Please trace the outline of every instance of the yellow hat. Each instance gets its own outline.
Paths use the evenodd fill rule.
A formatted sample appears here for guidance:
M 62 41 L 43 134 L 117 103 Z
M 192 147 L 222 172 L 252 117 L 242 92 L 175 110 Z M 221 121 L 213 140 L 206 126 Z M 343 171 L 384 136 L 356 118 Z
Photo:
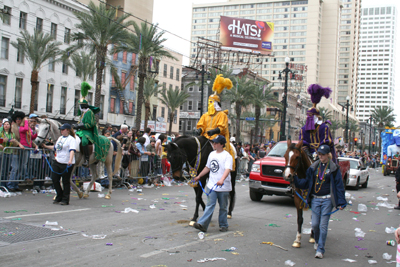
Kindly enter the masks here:
M 209 96 L 209 99 L 211 99 L 215 101 L 220 102 L 220 97 L 218 95 L 214 94 L 213 94 Z

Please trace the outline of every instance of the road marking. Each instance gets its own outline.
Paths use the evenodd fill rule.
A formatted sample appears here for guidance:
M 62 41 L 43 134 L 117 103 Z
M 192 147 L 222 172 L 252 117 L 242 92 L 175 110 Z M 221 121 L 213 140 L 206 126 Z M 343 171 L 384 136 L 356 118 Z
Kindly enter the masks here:
M 65 211 L 50 212 L 44 213 L 37 213 L 33 214 L 19 215 L 14 216 L 4 217 L 4 219 L 8 219 L 24 217 L 33 216 L 45 215 L 54 214 L 66 213 L 73 212 L 83 211 L 90 210 L 90 208 L 86 208 L 84 209 L 69 210 Z
M 181 245 L 173 247 L 167 248 L 162 249 L 158 250 L 148 253 L 142 255 L 139 257 L 146 258 L 160 254 L 167 251 L 176 249 L 184 247 L 193 245 L 198 243 L 203 242 L 206 240 L 213 239 L 225 236 L 229 234 L 233 234 L 235 232 L 228 232 L 219 234 L 211 236 L 210 236 L 202 240 L 198 240 L 194 241 Z

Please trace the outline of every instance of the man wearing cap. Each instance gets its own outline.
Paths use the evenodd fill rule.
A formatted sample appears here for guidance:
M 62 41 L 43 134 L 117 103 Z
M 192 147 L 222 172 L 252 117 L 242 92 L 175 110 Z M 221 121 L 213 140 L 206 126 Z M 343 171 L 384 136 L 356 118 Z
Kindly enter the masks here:
M 198 222 L 194 224 L 195 228 L 205 232 L 207 231 L 210 222 L 216 205 L 217 199 L 219 204 L 219 229 L 222 233 L 228 231 L 228 223 L 227 219 L 228 211 L 228 203 L 229 193 L 232 189 L 230 172 L 232 169 L 233 161 L 231 156 L 224 148 L 226 141 L 225 137 L 222 135 L 217 135 L 212 141 L 214 150 L 208 157 L 206 165 L 200 174 L 194 178 L 195 181 L 199 181 L 201 177 L 209 173 L 210 173 L 207 184 L 208 198 L 207 205 L 203 215 Z
M 296 176 L 294 177 L 295 187 L 302 189 L 308 189 L 309 194 L 307 196 L 306 202 L 309 203 L 312 210 L 312 227 L 316 242 L 313 247 L 316 251 L 315 258 L 319 258 L 322 259 L 325 252 L 325 242 L 327 237 L 330 214 L 333 208 L 344 209 L 347 203 L 345 197 L 345 191 L 339 166 L 333 162 L 330 147 L 324 144 L 317 149 L 319 160 L 315 161 L 308 169 L 306 173 L 306 178 L 301 179 Z

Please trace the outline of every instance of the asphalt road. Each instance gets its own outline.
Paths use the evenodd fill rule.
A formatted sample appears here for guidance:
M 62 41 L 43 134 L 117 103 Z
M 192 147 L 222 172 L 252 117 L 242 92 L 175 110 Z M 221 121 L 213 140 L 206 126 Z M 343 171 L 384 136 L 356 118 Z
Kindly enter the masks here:
M 385 240 L 394 239 L 394 235 L 385 233 L 385 227 L 399 226 L 399 211 L 381 207 L 375 210 L 378 196 L 388 197 L 388 204 L 396 204 L 396 193 L 392 191 L 395 187 L 394 176 L 384 177 L 379 172 L 372 170 L 368 189 L 347 190 L 354 198 L 351 206 L 332 215 L 330 224 L 324 259 L 315 259 L 313 245 L 308 242 L 308 235 L 302 234 L 302 248 L 291 248 L 296 232 L 296 213 L 292 199 L 287 197 L 265 196 L 260 203 L 249 200 L 248 182 L 236 183 L 237 201 L 233 216 L 229 223 L 229 231 L 225 233 L 219 232 L 217 217 L 214 217 L 204 240 L 198 239 L 198 231 L 186 224 L 193 214 L 195 205 L 193 189 L 187 186 L 178 186 L 144 189 L 142 193 L 130 192 L 126 189 L 115 189 L 110 200 L 98 198 L 98 193 L 92 192 L 88 199 L 79 200 L 74 192 L 69 206 L 52 205 L 52 194 L 34 195 L 27 191 L 20 196 L 0 199 L 0 210 L 3 220 L 11 220 L 16 223 L 36 225 L 42 227 L 46 221 L 56 222 L 67 231 L 75 231 L 72 235 L 0 246 L 0 266 L 7 266 L 184 266 L 285 266 L 285 261 L 291 260 L 298 266 L 368 266 L 368 260 L 377 260 L 377 266 L 387 266 L 386 261 L 381 257 L 384 252 L 392 254 L 392 261 L 397 256 L 395 247 L 387 246 Z M 365 215 L 352 213 L 356 211 L 359 203 L 367 204 L 368 210 Z M 359 228 L 366 233 L 364 240 L 357 241 L 354 228 Z M 305 212 L 304 228 L 310 228 L 310 211 Z M 214 262 L 198 263 L 197 261 L 206 258 L 225 258 Z M 287 251 L 260 242 L 272 242 L 287 249 Z M 129 207 L 140 213 L 119 213 Z M 91 239 L 92 235 L 106 235 L 105 239 Z M 7 235 L 4 231 L 0 220 L 0 234 Z M 353 263 L 342 261 L 349 258 L 358 261 Z M 223 251 L 232 247 L 238 248 L 233 252 Z

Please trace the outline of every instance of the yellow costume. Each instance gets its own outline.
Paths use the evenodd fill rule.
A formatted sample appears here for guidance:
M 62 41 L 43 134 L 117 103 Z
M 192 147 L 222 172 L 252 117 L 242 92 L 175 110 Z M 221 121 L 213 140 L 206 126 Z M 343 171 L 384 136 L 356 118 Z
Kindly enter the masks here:
M 227 142 L 224 149 L 232 155 L 233 161 L 233 167 L 232 171 L 236 170 L 235 169 L 235 162 L 234 151 L 232 151 L 229 140 L 230 140 L 228 125 L 228 110 L 221 111 L 219 106 L 220 98 L 217 94 L 214 94 L 209 97 L 208 104 L 208 112 L 202 115 L 197 125 L 198 133 L 202 135 L 211 140 L 215 138 L 218 134 L 224 136 Z M 217 76 L 214 82 L 213 89 L 216 93 L 221 93 L 224 88 L 231 89 L 232 87 L 232 82 L 229 80 L 231 79 L 223 78 L 221 74 Z

